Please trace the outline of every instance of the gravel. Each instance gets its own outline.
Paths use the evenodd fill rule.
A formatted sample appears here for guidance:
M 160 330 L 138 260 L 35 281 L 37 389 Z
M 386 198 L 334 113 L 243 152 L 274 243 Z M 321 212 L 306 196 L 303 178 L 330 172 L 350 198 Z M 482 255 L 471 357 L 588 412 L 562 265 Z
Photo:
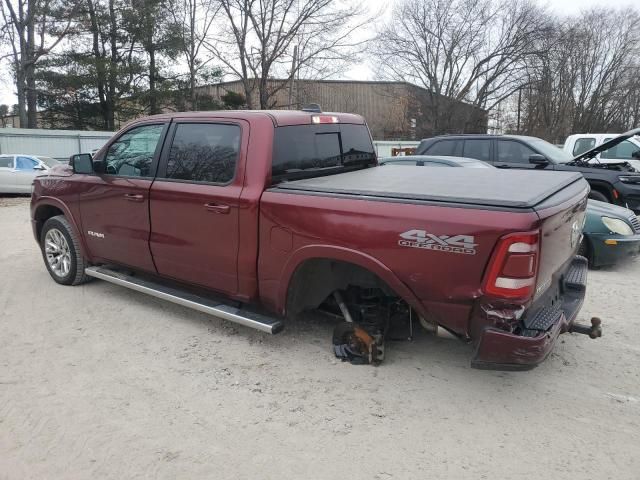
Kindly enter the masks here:
M 598 315 L 604 320 L 604 336 L 596 342 L 578 334 L 563 335 L 548 360 L 534 371 L 517 373 L 470 370 L 471 347 L 455 340 L 420 335 L 412 342 L 392 343 L 382 367 L 354 366 L 336 361 L 329 348 L 332 323 L 315 315 L 303 319 L 276 336 L 269 336 L 97 280 L 80 287 L 60 287 L 49 278 L 30 229 L 27 198 L 0 199 L 0 450 L 0 479 L 111 479 L 136 478 L 241 479 L 348 478 L 352 479 L 469 478 L 637 479 L 640 468 L 640 355 L 637 293 L 640 263 L 634 261 L 617 268 L 590 272 L 587 300 L 579 321 Z

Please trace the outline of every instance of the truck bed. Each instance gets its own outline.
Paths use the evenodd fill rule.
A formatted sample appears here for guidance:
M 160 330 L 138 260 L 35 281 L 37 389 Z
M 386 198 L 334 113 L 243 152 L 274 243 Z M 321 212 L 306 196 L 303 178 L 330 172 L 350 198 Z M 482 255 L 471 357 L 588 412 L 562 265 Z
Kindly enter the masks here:
M 433 168 L 386 165 L 358 171 L 281 183 L 273 190 L 296 192 L 349 195 L 410 201 L 419 201 L 442 202 L 513 209 L 531 209 L 542 202 L 573 183 L 581 181 L 582 175 L 575 172 L 552 172 L 520 170 L 447 168 Z

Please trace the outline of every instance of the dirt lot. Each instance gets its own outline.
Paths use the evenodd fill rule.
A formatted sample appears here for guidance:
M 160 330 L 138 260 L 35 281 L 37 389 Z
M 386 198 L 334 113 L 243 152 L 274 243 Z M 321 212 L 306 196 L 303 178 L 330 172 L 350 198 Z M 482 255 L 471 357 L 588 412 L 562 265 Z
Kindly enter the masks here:
M 540 367 L 524 374 L 470 370 L 471 347 L 453 340 L 421 336 L 412 343 L 391 344 L 385 364 L 378 368 L 337 363 L 329 350 L 330 324 L 310 317 L 276 336 L 268 336 L 99 281 L 79 287 L 61 287 L 50 280 L 30 232 L 27 199 L 0 200 L 0 479 L 180 478 L 185 479 L 365 479 L 462 478 L 637 479 L 640 471 L 640 353 L 638 301 L 640 261 L 615 270 L 592 271 L 582 321 L 598 314 L 605 319 L 604 337 L 597 342 L 575 334 L 565 334 L 550 358 Z

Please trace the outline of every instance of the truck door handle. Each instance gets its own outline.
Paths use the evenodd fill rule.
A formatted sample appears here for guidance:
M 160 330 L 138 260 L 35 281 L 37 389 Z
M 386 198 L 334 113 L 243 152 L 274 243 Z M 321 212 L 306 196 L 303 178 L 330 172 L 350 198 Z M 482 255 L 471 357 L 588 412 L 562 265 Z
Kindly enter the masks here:
M 141 194 L 136 194 L 126 193 L 128 194 L 124 194 L 124 198 L 127 200 L 131 201 L 140 202 L 144 200 L 144 196 Z
M 204 204 L 205 209 L 206 209 L 211 212 L 222 214 L 228 214 L 230 211 L 230 207 L 227 205 L 214 203 L 212 202 Z

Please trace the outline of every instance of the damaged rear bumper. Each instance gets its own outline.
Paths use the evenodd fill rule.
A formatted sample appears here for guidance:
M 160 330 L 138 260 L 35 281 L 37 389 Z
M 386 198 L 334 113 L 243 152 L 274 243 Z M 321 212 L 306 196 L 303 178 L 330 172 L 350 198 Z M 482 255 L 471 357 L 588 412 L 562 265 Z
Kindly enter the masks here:
M 582 306 L 585 297 L 587 270 L 588 266 L 585 258 L 576 256 L 558 282 L 558 293 L 552 302 L 549 296 L 543 307 L 527 313 L 521 320 L 521 326 L 515 334 L 495 327 L 487 327 L 481 333 L 474 358 L 471 363 L 472 368 L 503 370 L 527 370 L 533 368 L 546 359 L 555 344 L 559 335 L 570 330 Z

